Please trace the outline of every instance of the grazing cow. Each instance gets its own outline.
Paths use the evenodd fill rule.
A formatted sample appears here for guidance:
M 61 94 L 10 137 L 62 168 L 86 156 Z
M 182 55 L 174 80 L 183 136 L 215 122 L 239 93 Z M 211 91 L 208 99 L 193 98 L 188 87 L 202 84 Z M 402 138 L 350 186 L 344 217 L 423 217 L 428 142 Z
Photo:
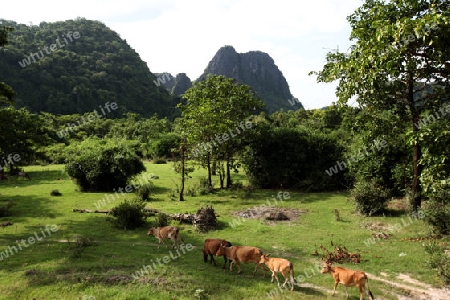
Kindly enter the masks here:
M 31 180 L 31 179 L 27 173 L 23 172 L 18 172 L 17 175 L 17 177 L 23 177 L 29 179 L 27 180 Z
M 2 173 L 0 173 L 0 180 L 8 180 L 8 178 Z
M 206 239 L 204 245 L 202 252 L 203 253 L 203 257 L 205 264 L 208 260 L 208 255 L 210 256 L 212 265 L 214 262 L 214 266 L 216 266 L 216 263 L 213 257 L 217 252 L 218 248 L 219 248 L 221 243 L 228 247 L 233 245 L 229 242 L 225 240 L 221 239 Z M 228 260 L 226 256 L 224 255 L 223 254 L 224 259 L 224 263 L 223 268 L 225 268 L 227 261 L 229 261 L 231 265 L 231 260 Z
M 158 249 L 160 248 L 160 244 L 163 243 L 166 247 L 167 249 L 167 245 L 164 243 L 164 239 L 171 239 L 173 242 L 173 247 L 174 249 L 179 246 L 178 238 L 179 236 L 179 228 L 172 226 L 166 226 L 162 227 L 158 227 L 158 228 L 151 227 L 148 232 L 148 235 L 152 235 L 159 239 Z M 180 239 L 184 242 L 183 238 Z
M 232 267 L 233 263 L 237 265 L 238 269 L 238 274 L 242 273 L 241 272 L 240 267 L 240 262 L 247 263 L 255 262 L 255 269 L 253 273 L 254 276 L 258 268 L 262 269 L 265 278 L 265 272 L 264 265 L 260 264 L 261 257 L 263 254 L 261 250 L 257 247 L 245 246 L 233 246 L 227 247 L 221 243 L 216 253 L 216 256 L 224 255 L 231 260 L 230 267 L 230 271 L 232 271 Z
M 280 286 L 277 273 L 282 273 L 285 279 L 283 286 L 283 289 L 289 280 L 290 275 L 291 287 L 291 291 L 294 290 L 294 281 L 296 284 L 296 280 L 294 278 L 294 271 L 293 264 L 288 260 L 281 258 L 273 258 L 268 256 L 271 254 L 262 254 L 260 261 L 261 264 L 265 264 L 272 272 L 272 276 L 271 283 L 273 283 L 275 277 L 277 281 L 279 287 Z
M 334 286 L 334 290 L 332 295 L 334 295 L 336 290 L 337 285 L 340 283 L 344 285 L 347 294 L 347 298 L 349 298 L 347 287 L 357 286 L 360 292 L 360 300 L 364 300 L 364 288 L 367 288 L 367 293 L 370 298 L 374 300 L 373 295 L 369 288 L 367 275 L 361 271 L 350 270 L 339 267 L 332 267 L 330 262 L 323 262 L 323 266 L 321 272 L 322 274 L 329 273 L 331 274 L 335 281 Z

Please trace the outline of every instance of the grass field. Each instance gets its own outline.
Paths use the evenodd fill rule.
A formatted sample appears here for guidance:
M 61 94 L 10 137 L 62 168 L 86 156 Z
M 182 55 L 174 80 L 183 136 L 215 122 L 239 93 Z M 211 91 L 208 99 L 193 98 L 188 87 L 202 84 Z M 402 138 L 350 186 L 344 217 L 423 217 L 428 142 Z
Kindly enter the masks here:
M 219 217 L 220 229 L 203 235 L 190 225 L 173 221 L 171 225 L 179 226 L 186 245 L 193 245 L 185 250 L 157 249 L 157 239 L 147 236 L 147 231 L 154 221 L 154 217 L 149 218 L 147 227 L 130 231 L 121 231 L 111 227 L 104 214 L 74 213 L 73 208 L 96 209 L 95 203 L 104 197 L 104 193 L 81 193 L 65 172 L 63 165 L 31 166 L 24 169 L 32 176 L 30 181 L 22 178 L 0 182 L 0 208 L 12 200 L 11 216 L 0 218 L 0 224 L 9 221 L 14 225 L 0 228 L 1 281 L 0 299 L 271 299 L 346 299 L 345 290 L 341 285 L 335 298 L 330 295 L 334 281 L 329 274 L 319 274 L 315 267 L 321 257 L 313 255 L 321 244 L 332 251 L 331 242 L 361 254 L 361 263 L 343 265 L 348 268 L 359 269 L 390 282 L 396 282 L 410 286 L 415 285 L 397 278 L 400 273 L 437 288 L 440 284 L 435 272 L 427 268 L 425 262 L 427 258 L 423 245 L 428 232 L 422 220 L 413 218 L 403 210 L 393 210 L 388 216 L 367 218 L 356 215 L 347 193 L 326 193 L 308 194 L 284 190 L 257 190 L 249 195 L 242 191 L 221 191 L 205 196 L 187 197 L 185 202 L 171 200 L 170 194 L 179 182 L 178 175 L 173 172 L 171 164 L 159 165 L 146 163 L 147 174 L 154 173 L 160 177 L 154 181 L 155 193 L 146 206 L 170 213 L 185 212 L 194 213 L 201 207 L 212 205 Z M 242 265 L 242 275 L 221 268 L 223 261 L 219 258 L 217 267 L 203 263 L 201 251 L 204 240 L 209 237 L 227 239 L 235 245 L 257 246 L 274 257 L 283 257 L 293 261 L 296 279 L 304 278 L 293 292 L 277 289 L 275 284 L 270 284 L 270 273 L 264 279 L 260 271 L 253 277 L 254 264 Z M 260 219 L 237 219 L 234 212 L 267 204 L 268 199 L 275 207 L 301 210 L 300 216 L 295 221 L 271 222 Z M 408 296 L 410 291 L 379 280 L 369 279 L 371 289 L 376 299 L 398 299 L 398 295 Z M 392 237 L 367 243 L 373 232 L 367 228 L 374 225 L 394 228 Z M 194 187 L 205 174 L 204 170 L 197 170 L 187 184 L 187 188 Z M 127 194 L 103 207 L 108 209 L 126 199 L 134 198 L 134 194 Z M 276 202 L 270 200 L 280 192 L 290 196 Z M 349 288 L 351 299 L 359 299 L 357 288 Z M 63 196 L 52 197 L 49 192 L 57 188 Z M 233 174 L 234 178 L 246 182 L 243 174 Z M 339 211 L 341 221 L 336 220 L 335 209 Z M 148 273 L 137 274 L 146 265 Z M 86 245 L 75 245 L 76 239 Z

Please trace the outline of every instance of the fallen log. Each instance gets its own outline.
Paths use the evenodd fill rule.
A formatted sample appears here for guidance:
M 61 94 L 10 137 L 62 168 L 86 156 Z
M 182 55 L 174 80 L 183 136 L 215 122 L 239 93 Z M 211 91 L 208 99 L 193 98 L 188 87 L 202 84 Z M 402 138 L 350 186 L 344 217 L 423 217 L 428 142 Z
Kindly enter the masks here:
M 73 212 L 86 213 L 101 213 L 108 214 L 112 211 L 110 210 L 97 210 L 83 209 L 79 209 L 75 208 L 74 207 Z M 148 213 L 158 213 L 159 211 L 159 210 L 151 208 L 144 208 L 144 212 L 145 211 Z

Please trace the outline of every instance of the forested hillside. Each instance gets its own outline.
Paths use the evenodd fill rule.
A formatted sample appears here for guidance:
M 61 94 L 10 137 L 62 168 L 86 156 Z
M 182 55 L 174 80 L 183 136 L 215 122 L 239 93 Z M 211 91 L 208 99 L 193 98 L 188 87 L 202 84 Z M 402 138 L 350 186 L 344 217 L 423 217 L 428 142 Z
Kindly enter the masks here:
M 108 117 L 120 116 L 125 112 L 134 112 L 146 116 L 158 115 L 164 117 L 173 117 L 175 113 L 175 101 L 164 88 L 152 83 L 156 78 L 134 50 L 115 32 L 100 22 L 78 18 L 78 19 L 52 23 L 42 22 L 38 25 L 26 25 L 4 20 L 3 25 L 14 27 L 14 31 L 9 35 L 9 44 L 0 50 L 0 81 L 7 82 L 17 93 L 15 107 L 27 107 L 32 112 L 49 112 L 55 114 L 65 114 L 82 113 L 94 110 L 108 102 L 117 102 L 118 109 L 110 113 Z

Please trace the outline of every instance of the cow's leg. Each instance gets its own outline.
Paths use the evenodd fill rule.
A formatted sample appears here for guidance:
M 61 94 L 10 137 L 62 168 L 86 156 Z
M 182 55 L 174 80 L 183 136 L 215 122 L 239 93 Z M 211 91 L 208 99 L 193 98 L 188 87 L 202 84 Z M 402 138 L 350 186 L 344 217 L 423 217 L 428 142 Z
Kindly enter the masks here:
M 226 265 L 226 264 L 228 260 L 226 256 L 224 256 L 224 262 L 223 269 L 225 269 Z
M 334 288 L 332 295 L 335 295 L 336 289 L 339 283 L 339 281 L 335 281 Z
M 233 260 L 231 260 L 229 268 L 230 272 L 232 272 Z
M 275 271 L 272 271 L 272 276 L 276 278 L 277 282 L 277 283 L 278 288 L 280 285 L 279 281 L 278 276 Z M 284 285 L 283 286 L 284 288 Z
M 211 254 L 210 253 L 211 260 L 211 264 L 214 264 L 214 266 L 217 266 L 213 256 L 215 255 Z
M 177 241 L 177 236 L 171 236 L 170 239 L 171 239 L 173 243 L 172 248 L 175 249 L 178 247 L 179 247 Z M 167 249 L 167 246 L 166 247 Z
M 289 276 L 287 270 L 288 269 L 284 269 L 283 271 L 282 269 L 282 274 L 285 279 L 285 281 L 283 285 L 284 288 L 287 283 L 288 283 L 289 279 Z
M 348 300 L 349 298 L 348 290 L 347 286 L 344 285 L 346 291 L 347 297 Z
M 358 286 L 360 293 L 360 300 L 364 300 L 364 286 L 360 285 Z
M 236 260 L 235 264 L 237 265 L 238 269 L 238 274 L 241 274 L 240 264 L 238 260 Z

